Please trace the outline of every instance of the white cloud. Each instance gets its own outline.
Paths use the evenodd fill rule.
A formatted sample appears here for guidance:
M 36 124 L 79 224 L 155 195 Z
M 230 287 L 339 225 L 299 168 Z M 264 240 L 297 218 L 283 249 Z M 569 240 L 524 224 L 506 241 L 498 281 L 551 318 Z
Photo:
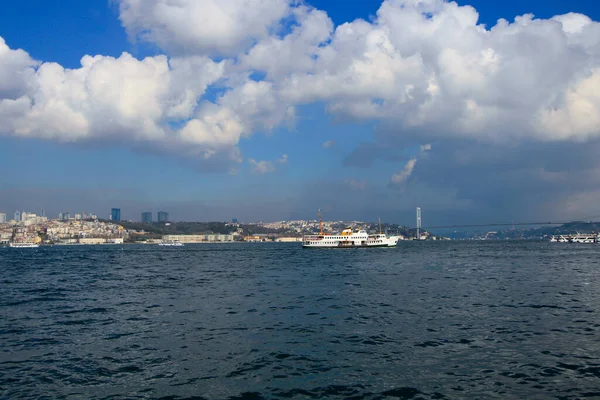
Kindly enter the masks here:
M 427 132 L 428 136 L 465 137 L 481 140 L 501 141 L 524 138 L 546 141 L 551 140 L 580 139 L 600 135 L 597 117 L 600 113 L 600 84 L 598 71 L 600 67 L 600 25 L 583 15 L 569 14 L 546 20 L 537 20 L 528 15 L 517 18 L 513 24 L 501 19 L 491 30 L 477 24 L 478 14 L 472 7 L 439 0 L 390 0 L 383 3 L 372 23 L 360 20 L 338 26 L 326 46 L 319 46 L 312 52 L 311 63 L 286 72 L 285 77 L 273 85 L 290 104 L 325 101 L 329 112 L 355 119 L 374 119 L 391 122 L 399 134 L 416 130 Z
M 334 146 L 335 142 L 334 140 L 328 140 L 322 144 L 322 147 L 326 149 L 332 148 Z
M 0 134 L 44 138 L 62 141 L 107 140 L 131 147 L 144 146 L 201 160 L 225 160 L 238 164 L 242 159 L 238 146 L 240 139 L 295 122 L 297 105 L 321 101 L 335 117 L 380 121 L 394 127 L 388 135 L 412 135 L 427 140 L 439 137 L 452 139 L 463 138 L 494 142 L 521 139 L 540 141 L 583 141 L 600 136 L 600 24 L 581 14 L 570 13 L 547 19 L 534 19 L 530 14 L 519 17 L 512 23 L 501 19 L 491 29 L 479 24 L 476 9 L 443 0 L 385 0 L 371 22 L 359 19 L 335 27 L 325 12 L 291 0 L 118 0 L 121 21 L 131 37 L 156 43 L 168 53 L 139 60 L 125 52 L 119 57 L 83 56 L 80 68 L 67 69 L 57 64 L 34 61 L 25 50 L 10 49 L 0 37 Z M 207 100 L 206 91 L 213 86 L 220 89 L 215 99 Z M 333 147 L 333 141 L 326 141 L 323 148 Z
M 412 174 L 415 166 L 417 162 L 417 158 L 412 158 L 407 162 L 402 170 L 392 176 L 390 183 L 392 185 L 399 185 L 405 183 Z
M 432 145 L 430 144 L 425 144 L 420 146 L 420 151 L 423 152 L 430 151 L 432 149 Z
M 32 78 L 35 73 L 35 69 L 39 63 L 34 60 L 24 50 L 13 50 L 9 48 L 4 39 L 0 36 L 0 99 L 16 99 L 27 90 L 33 79 Z
M 275 167 L 271 161 L 257 161 L 253 158 L 249 158 L 248 161 L 252 166 L 252 170 L 257 173 L 262 174 L 273 172 L 275 171 Z
M 274 161 L 265 161 L 267 160 L 258 161 L 252 158 L 249 158 L 248 161 L 252 167 L 252 171 L 256 173 L 262 174 L 274 172 L 276 171 L 275 164 L 276 163 L 284 165 L 288 163 L 288 154 L 283 154 L 280 158 Z
M 289 0 L 122 0 L 116 0 L 119 4 L 121 22 L 132 39 L 137 38 L 144 41 L 153 42 L 171 54 L 210 54 L 234 56 L 251 46 L 255 40 L 268 37 L 271 31 L 289 11 Z

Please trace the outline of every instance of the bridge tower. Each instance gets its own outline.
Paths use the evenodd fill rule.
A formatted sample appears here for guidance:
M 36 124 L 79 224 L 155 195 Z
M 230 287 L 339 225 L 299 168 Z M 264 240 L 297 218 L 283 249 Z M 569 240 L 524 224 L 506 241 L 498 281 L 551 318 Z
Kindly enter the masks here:
M 416 219 L 417 227 L 416 240 L 420 240 L 421 219 L 421 211 L 420 207 L 417 207 L 416 210 Z

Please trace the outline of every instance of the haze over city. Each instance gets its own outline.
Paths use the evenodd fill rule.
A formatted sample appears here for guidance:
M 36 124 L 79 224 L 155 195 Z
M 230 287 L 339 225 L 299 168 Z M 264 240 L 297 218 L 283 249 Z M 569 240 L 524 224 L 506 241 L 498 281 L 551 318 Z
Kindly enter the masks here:
M 172 220 L 267 221 L 314 218 L 320 208 L 326 220 L 378 220 L 412 225 L 416 206 L 423 209 L 423 225 L 516 221 L 561 220 L 600 215 L 600 27 L 600 9 L 595 1 L 483 1 L 406 0 L 366 1 L 184 0 L 38 1 L 4 3 L 0 17 L 0 169 L 0 213 L 28 210 L 56 217 L 59 212 L 92 212 L 105 219 L 113 208 L 120 208 L 123 219 L 139 220 L 141 212 L 167 210 Z

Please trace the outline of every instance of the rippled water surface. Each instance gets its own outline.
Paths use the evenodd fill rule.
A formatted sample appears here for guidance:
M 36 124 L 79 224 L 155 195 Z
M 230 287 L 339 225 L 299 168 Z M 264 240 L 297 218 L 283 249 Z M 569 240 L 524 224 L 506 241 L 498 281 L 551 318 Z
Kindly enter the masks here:
M 29 249 L 0 248 L 0 398 L 195 398 L 216 399 L 339 398 L 365 399 L 524 398 L 600 398 L 600 245 L 553 244 L 537 242 L 401 242 L 396 249 L 302 250 L 298 244 L 247 244 L 187 245 L 179 249 L 145 245 L 82 246 Z

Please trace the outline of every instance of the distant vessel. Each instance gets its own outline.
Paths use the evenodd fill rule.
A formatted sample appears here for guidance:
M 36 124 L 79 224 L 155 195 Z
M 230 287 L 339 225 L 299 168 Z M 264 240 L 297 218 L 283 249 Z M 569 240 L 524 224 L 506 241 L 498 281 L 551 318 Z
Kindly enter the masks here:
M 318 235 L 303 235 L 302 248 L 347 248 L 370 247 L 392 247 L 396 246 L 401 236 L 389 236 L 381 232 L 381 222 L 379 222 L 380 230 L 380 234 L 368 234 L 367 231 L 359 228 L 356 231 L 349 227 L 345 229 L 338 235 L 324 234 L 322 228 L 322 217 L 319 209 L 318 215 L 320 220 L 320 231 Z
M 576 233 L 578 234 L 559 235 L 555 235 L 551 237 L 550 242 L 569 243 L 600 243 L 600 235 L 594 234 L 584 234 Z
M 20 242 L 10 242 L 9 245 L 9 247 L 14 248 L 38 248 L 39 246 L 40 245 L 36 243 Z
M 159 242 L 159 246 L 184 246 L 182 245 L 184 244 L 177 240 L 171 240 L 167 241 L 164 241 L 160 243 Z

